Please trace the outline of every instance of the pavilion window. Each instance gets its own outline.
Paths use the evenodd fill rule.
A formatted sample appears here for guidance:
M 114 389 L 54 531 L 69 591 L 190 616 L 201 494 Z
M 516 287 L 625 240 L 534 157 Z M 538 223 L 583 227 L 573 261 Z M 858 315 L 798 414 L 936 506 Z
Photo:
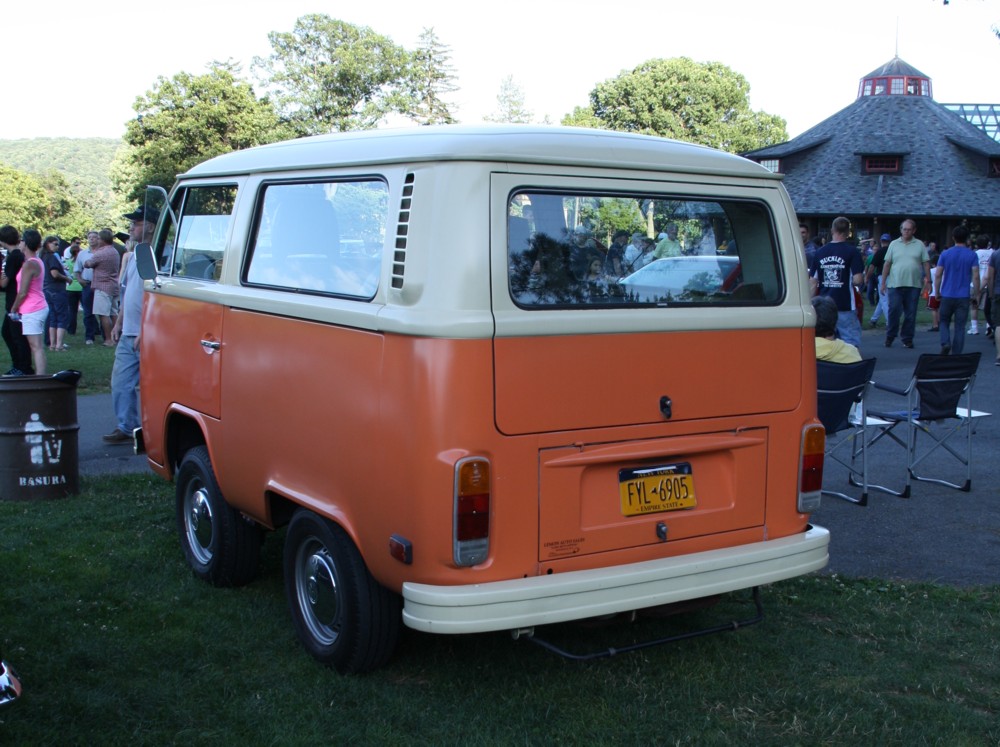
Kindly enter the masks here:
M 897 156 L 865 156 L 863 159 L 863 170 L 865 174 L 897 174 L 901 172 L 901 157 Z

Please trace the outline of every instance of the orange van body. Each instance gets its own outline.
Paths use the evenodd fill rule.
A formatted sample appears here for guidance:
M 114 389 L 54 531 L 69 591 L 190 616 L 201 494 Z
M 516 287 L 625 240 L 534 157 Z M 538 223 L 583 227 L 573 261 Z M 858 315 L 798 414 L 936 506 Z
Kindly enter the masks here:
M 166 202 L 154 249 L 161 272 L 146 286 L 141 367 L 142 439 L 153 469 L 178 483 L 178 530 L 195 572 L 214 583 L 245 583 L 253 577 L 255 533 L 289 524 L 284 570 L 293 620 L 310 654 L 345 671 L 372 669 L 390 655 L 399 621 L 423 631 L 453 633 L 520 628 L 703 597 L 791 577 L 820 568 L 827 560 L 828 534 L 808 521 L 818 499 L 816 449 L 804 446 L 816 434 L 814 334 L 794 215 L 778 180 L 743 159 L 657 139 L 559 128 L 479 130 L 426 128 L 414 131 L 332 136 L 222 156 L 183 175 Z M 545 274 L 541 239 L 570 231 L 568 209 L 581 199 L 641 206 L 665 194 L 694 242 L 709 246 L 725 233 L 727 251 L 739 252 L 743 292 L 716 287 L 650 299 L 621 294 L 616 277 L 583 295 L 569 271 Z M 327 207 L 337 220 L 295 240 L 295 227 Z M 344 611 L 365 606 L 372 634 L 354 629 Z M 576 242 L 607 262 L 607 237 Z M 350 234 L 352 206 L 361 204 L 368 228 Z M 369 216 L 373 206 L 387 206 L 376 240 Z M 316 236 L 340 235 L 331 260 Z M 515 246 L 515 222 L 532 229 L 527 244 Z M 569 258 L 575 249 L 567 238 L 558 250 Z

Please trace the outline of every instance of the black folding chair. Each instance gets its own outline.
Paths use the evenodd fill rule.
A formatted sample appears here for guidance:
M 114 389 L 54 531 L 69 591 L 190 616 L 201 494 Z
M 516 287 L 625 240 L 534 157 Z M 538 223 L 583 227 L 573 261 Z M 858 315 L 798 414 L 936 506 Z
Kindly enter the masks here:
M 852 496 L 845 493 L 823 489 L 822 494 L 842 499 L 860 506 L 866 506 L 868 499 L 867 450 L 866 429 L 868 422 L 865 400 L 877 359 L 871 358 L 855 363 L 845 364 L 817 361 L 817 402 L 818 416 L 826 431 L 825 459 L 834 461 L 847 468 L 850 484 L 862 487 L 861 497 Z M 849 447 L 850 459 L 846 462 L 838 453 L 845 445 Z M 856 457 L 861 454 L 861 469 L 856 469 Z
M 902 491 L 872 484 L 868 488 L 904 498 L 910 498 L 911 480 L 934 483 L 967 492 L 971 490 L 971 461 L 973 426 L 975 419 L 990 414 L 972 410 L 971 393 L 980 358 L 980 352 L 956 355 L 921 354 L 909 384 L 904 390 L 877 382 L 873 385 L 878 389 L 906 397 L 906 409 L 894 411 L 873 411 L 872 415 L 887 422 L 869 442 L 870 446 L 887 437 L 904 447 L 907 455 L 906 481 Z M 949 453 L 965 466 L 965 482 L 953 482 L 941 478 L 918 474 L 916 467 L 928 457 L 942 451 Z M 918 454 L 918 438 L 922 433 L 930 440 L 928 447 Z M 959 447 L 948 442 L 954 437 L 964 437 L 964 447 Z M 902 437 L 894 431 L 898 428 L 906 430 Z

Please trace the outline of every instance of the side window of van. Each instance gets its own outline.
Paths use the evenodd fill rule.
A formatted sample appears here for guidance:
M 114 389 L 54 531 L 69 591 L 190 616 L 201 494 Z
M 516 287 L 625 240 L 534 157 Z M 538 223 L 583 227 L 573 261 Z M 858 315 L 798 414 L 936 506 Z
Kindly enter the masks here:
M 508 257 L 509 287 L 513 300 L 524 309 L 605 305 L 609 307 L 766 305 L 780 302 L 784 291 L 771 215 L 765 204 L 746 200 L 716 200 L 656 194 L 628 195 L 523 191 L 512 195 L 508 204 Z
M 215 185 L 193 187 L 180 190 L 175 194 L 172 207 L 179 223 L 170 221 L 166 231 L 161 234 L 161 242 L 158 248 L 162 270 L 175 276 L 214 281 L 218 280 L 221 274 L 225 248 L 228 238 L 237 191 L 236 185 Z
M 389 216 L 387 187 L 383 181 L 371 180 L 267 184 L 259 195 L 250 255 L 244 271 L 244 283 L 308 293 L 325 294 L 371 300 L 378 288 L 382 251 Z

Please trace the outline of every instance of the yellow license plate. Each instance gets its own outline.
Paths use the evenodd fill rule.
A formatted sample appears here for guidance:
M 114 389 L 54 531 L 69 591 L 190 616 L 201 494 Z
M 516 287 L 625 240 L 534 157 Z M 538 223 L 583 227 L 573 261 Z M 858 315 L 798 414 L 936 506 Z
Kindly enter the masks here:
M 675 463 L 656 467 L 623 469 L 619 470 L 619 486 L 622 515 L 629 516 L 694 508 L 696 504 L 692 470 L 689 463 Z

